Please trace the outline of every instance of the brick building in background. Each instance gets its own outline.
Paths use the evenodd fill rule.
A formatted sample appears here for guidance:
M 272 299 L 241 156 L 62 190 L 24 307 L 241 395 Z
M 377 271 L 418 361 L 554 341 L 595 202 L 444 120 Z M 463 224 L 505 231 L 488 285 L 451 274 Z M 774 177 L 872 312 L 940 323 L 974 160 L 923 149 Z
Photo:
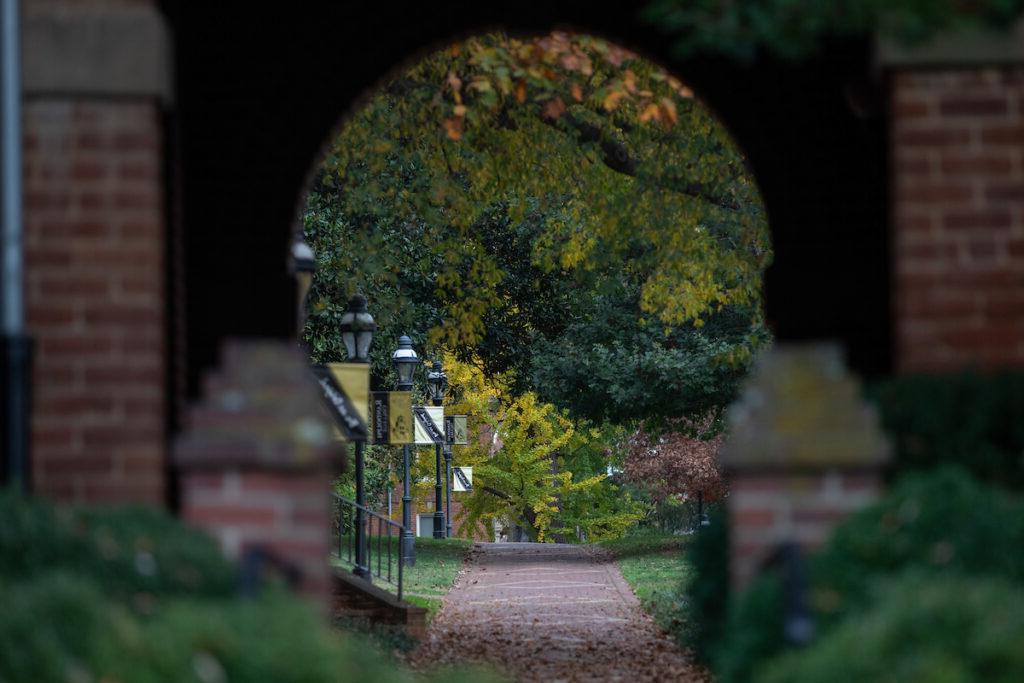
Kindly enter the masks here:
M 217 6 L 140 0 L 29 0 L 23 3 L 25 278 L 29 332 L 36 342 L 32 414 L 32 454 L 35 491 L 58 500 L 174 502 L 168 447 L 187 383 L 195 399 L 224 339 L 234 336 L 288 336 L 294 320 L 285 259 L 304 179 L 332 125 L 361 91 L 426 44 L 504 21 L 495 9 L 480 6 L 452 16 L 407 15 L 400 9 L 293 8 L 274 21 Z M 793 87 L 785 97 L 749 96 L 727 78 L 729 67 L 684 63 L 673 71 L 698 87 L 735 132 L 765 190 L 777 256 L 768 282 L 768 306 L 780 339 L 837 338 L 854 358 L 885 357 L 880 364 L 900 371 L 1024 366 L 1024 37 L 966 42 L 947 39 L 910 53 L 883 47 L 855 67 L 888 88 L 870 139 L 888 147 L 889 167 L 874 168 L 855 139 L 830 159 L 849 175 L 842 183 L 818 179 L 815 167 L 802 170 L 797 161 L 820 153 L 813 142 L 770 155 L 773 142 L 834 132 L 837 141 L 866 126 L 827 112 L 825 95 Z M 564 7 L 525 9 L 515 29 L 540 30 L 586 18 L 597 33 L 646 47 L 673 69 L 667 45 L 649 28 L 614 10 L 603 16 L 579 2 Z M 834 283 L 818 282 L 814 264 L 844 288 L 826 312 L 813 297 Z M 770 65 L 741 72 L 747 83 L 790 83 Z M 354 38 L 373 21 L 383 22 L 377 51 L 367 51 Z M 889 223 L 858 219 L 860 202 L 880 201 Z M 851 257 L 844 233 L 869 243 L 852 266 L 838 263 Z M 820 67 L 842 90 L 844 76 L 827 60 Z M 874 293 L 861 299 L 867 319 L 849 305 L 869 283 Z M 845 233 L 820 217 L 848 215 Z M 821 122 L 808 128 L 794 111 Z

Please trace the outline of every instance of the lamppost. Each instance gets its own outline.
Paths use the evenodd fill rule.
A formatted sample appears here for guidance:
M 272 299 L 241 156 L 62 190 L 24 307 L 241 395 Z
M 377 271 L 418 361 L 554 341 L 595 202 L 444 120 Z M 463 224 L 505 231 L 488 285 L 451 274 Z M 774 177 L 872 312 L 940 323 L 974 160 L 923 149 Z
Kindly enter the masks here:
M 297 281 L 297 339 L 301 342 L 306 319 L 305 301 L 311 287 L 313 276 L 316 266 L 315 254 L 311 248 L 300 236 L 292 245 L 291 252 L 290 269 Z
M 404 561 L 407 566 L 413 566 L 415 562 L 415 535 L 412 528 L 412 504 L 410 474 L 410 447 L 407 443 L 403 448 L 403 508 L 402 512 L 403 528 L 401 540 Z M 392 362 L 398 378 L 397 387 L 399 391 L 411 391 L 413 387 L 413 374 L 420 361 L 412 346 L 412 340 L 407 336 L 403 335 L 399 340 L 397 349 L 392 355 Z
M 368 312 L 366 299 L 360 295 L 355 295 L 349 301 L 348 308 L 342 316 L 339 326 L 348 357 L 349 362 L 358 363 L 368 363 L 369 349 L 376 326 L 372 315 Z M 356 508 L 355 520 L 356 530 L 356 558 L 354 573 L 358 576 L 369 579 L 370 573 L 366 563 L 366 539 L 364 525 L 363 509 L 365 505 L 364 482 L 364 454 L 365 442 L 356 441 L 354 445 L 355 450 Z
M 453 530 L 451 520 L 451 504 L 452 458 L 452 444 L 446 442 L 443 449 L 446 473 L 445 484 L 445 509 L 446 531 L 446 537 L 453 537 Z
M 435 462 L 436 474 L 435 491 L 434 538 L 445 538 L 445 520 L 443 511 L 442 494 L 441 453 L 442 449 L 441 444 L 435 444 Z M 431 399 L 434 406 L 442 406 L 444 394 L 447 387 L 448 381 L 447 375 L 443 372 L 441 362 L 436 360 L 433 363 L 427 379 Z

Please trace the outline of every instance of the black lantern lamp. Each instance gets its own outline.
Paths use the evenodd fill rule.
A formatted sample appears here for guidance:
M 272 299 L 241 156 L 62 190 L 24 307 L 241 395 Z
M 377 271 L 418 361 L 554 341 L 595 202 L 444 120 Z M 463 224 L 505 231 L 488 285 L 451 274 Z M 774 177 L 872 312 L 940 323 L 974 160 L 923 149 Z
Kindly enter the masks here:
M 401 536 L 401 561 L 407 566 L 413 566 L 415 562 L 415 537 L 412 527 L 412 503 L 410 474 L 411 450 L 409 445 L 403 445 L 403 496 L 402 500 L 403 508 L 402 516 L 403 530 Z M 413 387 L 413 374 L 420 361 L 412 346 L 412 341 L 408 336 L 404 335 L 399 338 L 398 347 L 392 354 L 392 363 L 398 377 L 397 385 L 398 391 L 411 391 Z
M 298 335 L 301 340 L 306 317 L 305 302 L 312 283 L 313 274 L 316 268 L 315 254 L 309 245 L 300 237 L 292 245 L 290 256 L 289 269 L 292 275 L 297 279 L 297 315 Z
M 448 378 L 442 367 L 441 361 L 434 361 L 428 375 L 427 379 L 430 395 L 433 405 L 438 406 L 442 405 L 444 395 L 448 385 Z
M 348 307 L 341 319 L 340 326 L 349 361 L 357 363 L 367 363 L 369 350 L 376 324 L 372 316 L 368 311 L 366 298 L 361 295 L 355 295 L 349 301 Z
M 404 335 L 399 338 L 397 350 L 392 353 L 392 363 L 398 378 L 397 385 L 398 391 L 410 391 L 413 386 L 413 376 L 416 368 L 420 361 L 412 346 L 412 341 L 408 336 Z
M 443 510 L 443 501 L 442 494 L 444 487 L 442 479 L 442 445 L 438 442 L 435 446 L 436 472 L 435 489 L 434 538 L 445 538 L 446 534 L 445 518 Z M 434 406 L 442 406 L 444 394 L 448 384 L 448 379 L 442 368 L 441 362 L 435 360 L 428 374 L 427 380 L 431 399 Z

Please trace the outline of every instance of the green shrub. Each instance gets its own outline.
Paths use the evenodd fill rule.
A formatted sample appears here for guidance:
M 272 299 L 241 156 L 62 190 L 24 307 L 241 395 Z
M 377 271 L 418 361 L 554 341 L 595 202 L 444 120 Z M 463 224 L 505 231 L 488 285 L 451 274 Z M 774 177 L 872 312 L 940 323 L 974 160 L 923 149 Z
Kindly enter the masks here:
M 406 681 L 412 678 L 394 667 L 374 648 L 357 639 L 329 631 L 311 607 L 287 594 L 268 593 L 255 600 L 228 599 L 200 600 L 173 599 L 155 607 L 152 613 L 142 617 L 109 600 L 90 582 L 66 574 L 53 573 L 0 588 L 0 659 L 0 680 L 13 682 L 128 681 L 135 683 L 257 681 L 308 683 L 348 681 Z
M 0 492 L 0 572 L 0 576 L 12 581 L 30 577 L 41 571 L 62 570 L 95 582 L 104 592 L 124 598 L 143 593 L 154 595 L 227 595 L 235 590 L 236 570 L 223 557 L 217 545 L 205 534 L 184 526 L 164 511 L 140 507 L 55 509 L 44 501 L 26 498 L 10 491 Z
M 817 683 L 821 681 L 843 681 L 847 683 L 897 682 L 902 683 L 1014 683 L 1024 680 L 1024 588 L 996 579 L 922 577 L 916 573 L 883 583 L 874 593 L 870 608 L 843 623 L 807 650 L 790 653 L 768 663 L 756 680 L 760 683 Z
M 686 550 L 687 563 L 691 567 L 692 577 L 688 584 L 682 617 L 684 640 L 702 662 L 708 663 L 716 643 L 720 640 L 724 625 L 729 594 L 728 535 L 728 520 L 725 507 L 713 506 L 709 513 L 710 525 L 698 528 Z
M 912 566 L 927 573 L 975 576 L 993 575 L 1024 583 L 1024 503 L 995 488 L 983 485 L 958 468 L 944 467 L 933 472 L 906 477 L 880 502 L 853 516 L 837 527 L 825 547 L 815 555 L 811 563 L 814 587 L 812 598 L 820 619 L 827 622 L 836 620 L 865 600 L 870 582 L 880 575 L 899 573 Z
M 1024 372 L 1018 371 L 989 375 L 963 373 L 955 375 L 911 375 L 879 382 L 868 387 L 867 394 L 879 407 L 884 428 L 894 440 L 896 474 L 929 468 L 942 463 L 959 464 L 980 479 L 990 483 L 1019 490 L 1024 488 Z
M 725 620 L 720 630 L 719 637 L 711 646 L 711 660 L 718 683 L 743 683 L 750 680 L 755 670 L 762 662 L 783 650 L 785 646 L 783 593 L 782 580 L 775 571 L 760 574 L 747 588 L 739 599 L 729 602 Z
M 0 683 L 66 683 L 70 681 L 222 683 L 294 682 L 299 683 L 340 683 L 344 681 L 412 681 L 412 675 L 400 669 L 371 642 L 327 629 L 322 617 L 305 602 L 289 594 L 268 589 L 252 600 L 236 596 L 234 567 L 222 559 L 213 542 L 161 512 L 137 508 L 56 510 L 44 502 L 0 491 L 0 623 Z M 457 675 L 445 671 L 423 680 L 454 682 L 491 680 L 486 674 L 472 669 Z
M 958 468 L 946 467 L 928 473 L 904 477 L 885 498 L 841 523 L 823 548 L 808 559 L 809 579 L 808 596 L 819 636 L 825 636 L 833 627 L 872 605 L 871 586 L 880 580 L 914 570 L 919 576 L 946 577 L 998 577 L 1024 586 L 1024 503 L 995 488 L 983 485 Z M 730 597 L 726 626 L 698 645 L 704 657 L 710 656 L 721 682 L 746 680 L 767 661 L 785 648 L 782 620 L 784 609 L 780 580 L 771 573 L 764 574 L 740 595 Z

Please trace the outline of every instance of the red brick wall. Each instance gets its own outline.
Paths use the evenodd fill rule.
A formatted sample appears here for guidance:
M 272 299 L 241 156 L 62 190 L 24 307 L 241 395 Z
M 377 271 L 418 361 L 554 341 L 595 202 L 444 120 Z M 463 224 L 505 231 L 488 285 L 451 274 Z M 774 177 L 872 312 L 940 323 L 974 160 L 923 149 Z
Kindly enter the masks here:
M 150 101 L 44 99 L 25 102 L 24 141 L 27 323 L 37 344 L 33 380 L 33 474 L 37 492 L 56 499 L 161 502 L 164 494 L 165 420 L 163 212 L 161 129 L 158 106 Z
M 895 72 L 892 81 L 892 203 L 894 224 L 896 361 L 900 371 L 941 370 L 967 366 L 986 368 L 1024 365 L 1024 66 L 1000 68 Z
M 328 593 L 327 559 L 331 549 L 329 544 L 330 520 L 328 476 L 316 471 L 283 472 L 249 471 L 234 468 L 221 471 L 201 471 L 184 473 L 180 479 L 183 496 L 181 516 L 189 524 L 205 530 L 219 541 L 224 552 L 230 559 L 239 559 L 249 547 L 259 545 L 296 566 L 302 573 L 302 589 L 308 592 L 324 594 Z

